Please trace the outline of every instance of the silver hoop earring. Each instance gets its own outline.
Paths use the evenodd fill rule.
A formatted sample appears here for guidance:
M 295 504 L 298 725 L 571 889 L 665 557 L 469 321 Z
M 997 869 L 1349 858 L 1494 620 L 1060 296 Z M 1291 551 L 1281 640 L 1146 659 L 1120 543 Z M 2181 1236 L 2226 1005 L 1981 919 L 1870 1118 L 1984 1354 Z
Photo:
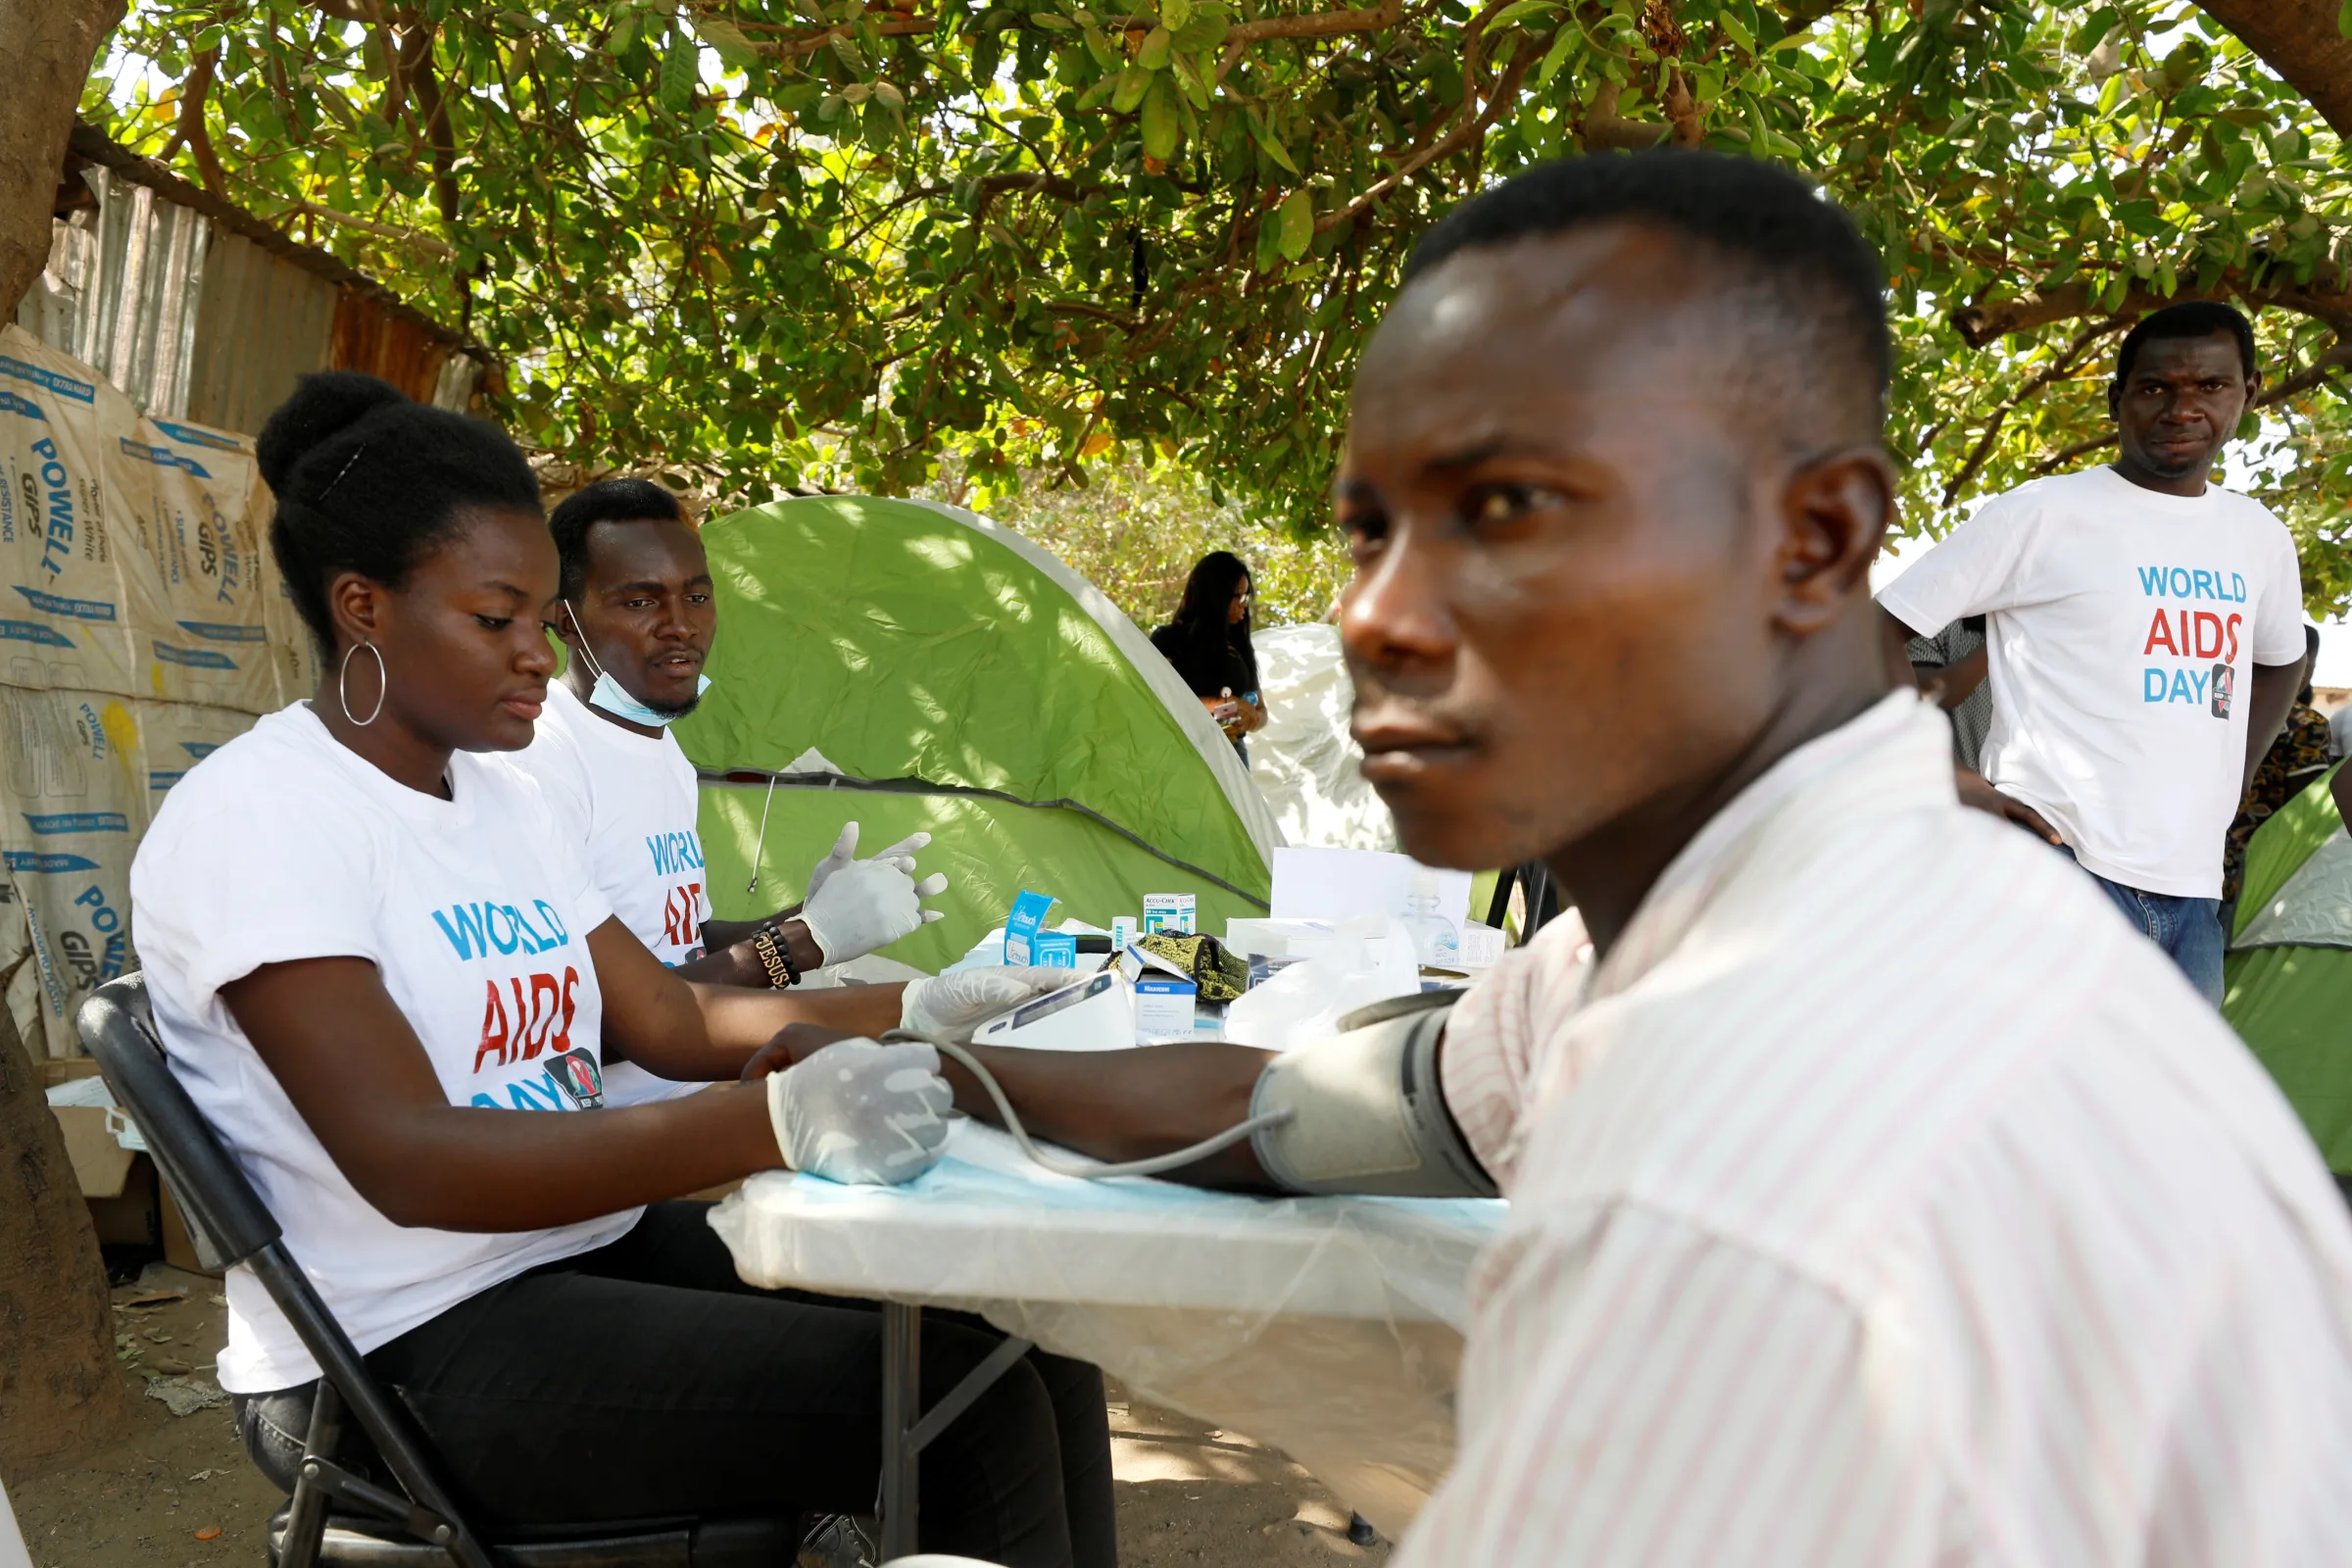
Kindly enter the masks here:
M 346 719 L 356 727 L 368 727 L 380 715 L 388 691 L 388 674 L 382 655 L 370 641 L 348 647 L 338 670 L 338 699 Z M 348 698 L 348 671 L 353 656 L 363 648 L 369 652 L 378 665 L 379 689 L 377 701 L 367 719 L 360 719 L 352 712 Z

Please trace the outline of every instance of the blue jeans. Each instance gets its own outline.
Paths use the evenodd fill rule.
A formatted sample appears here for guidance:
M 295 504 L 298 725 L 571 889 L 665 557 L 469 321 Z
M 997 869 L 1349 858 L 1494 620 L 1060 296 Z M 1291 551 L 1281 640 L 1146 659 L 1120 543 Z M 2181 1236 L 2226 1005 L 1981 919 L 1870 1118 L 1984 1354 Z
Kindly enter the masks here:
M 2136 929 L 2156 944 L 2209 1002 L 2218 1007 L 2223 998 L 2225 938 L 2219 919 L 2219 900 L 2163 895 L 2132 888 L 2086 872 Z

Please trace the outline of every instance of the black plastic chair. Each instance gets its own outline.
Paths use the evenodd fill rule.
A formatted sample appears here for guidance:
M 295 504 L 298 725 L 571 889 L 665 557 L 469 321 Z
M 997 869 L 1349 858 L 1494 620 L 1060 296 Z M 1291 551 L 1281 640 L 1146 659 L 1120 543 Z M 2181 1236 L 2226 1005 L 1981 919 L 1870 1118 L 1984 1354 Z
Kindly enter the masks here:
M 170 1069 L 153 1026 L 143 977 L 135 972 L 98 988 L 76 1014 L 79 1037 L 98 1062 L 116 1100 L 136 1122 L 205 1267 L 220 1272 L 240 1263 L 253 1271 L 322 1370 L 292 1497 L 270 1527 L 270 1558 L 275 1568 L 309 1568 L 319 1563 L 419 1568 L 790 1568 L 800 1544 L 796 1519 L 664 1520 L 531 1529 L 526 1538 L 493 1543 L 468 1524 L 412 1414 L 379 1385 L 284 1246 L 279 1227 Z M 337 1463 L 349 1415 L 401 1491 L 381 1487 Z

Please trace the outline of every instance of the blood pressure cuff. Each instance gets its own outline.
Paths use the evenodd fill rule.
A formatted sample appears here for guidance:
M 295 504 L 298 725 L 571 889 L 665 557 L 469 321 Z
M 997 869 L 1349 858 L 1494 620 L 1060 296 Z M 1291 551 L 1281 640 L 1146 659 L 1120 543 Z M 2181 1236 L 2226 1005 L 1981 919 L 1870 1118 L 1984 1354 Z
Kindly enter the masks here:
M 1252 1134 L 1252 1146 L 1262 1167 L 1278 1185 L 1293 1193 L 1455 1198 L 1498 1196 L 1498 1190 L 1470 1149 L 1445 1104 L 1437 1070 L 1439 1046 L 1458 993 L 1441 993 L 1402 999 L 1348 1015 L 1342 1033 L 1278 1056 L 1262 1071 L 1250 1105 L 1252 1117 L 1289 1111 L 1288 1121 Z

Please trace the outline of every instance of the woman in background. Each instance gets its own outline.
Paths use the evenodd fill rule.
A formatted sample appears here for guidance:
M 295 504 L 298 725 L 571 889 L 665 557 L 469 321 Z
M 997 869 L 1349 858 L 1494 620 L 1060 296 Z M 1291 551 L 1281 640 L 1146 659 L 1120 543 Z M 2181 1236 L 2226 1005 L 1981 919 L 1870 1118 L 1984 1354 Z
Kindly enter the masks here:
M 1191 571 L 1181 602 L 1171 622 L 1151 634 L 1152 643 L 1208 710 L 1247 765 L 1246 736 L 1266 726 L 1267 712 L 1260 694 L 1257 665 L 1250 638 L 1251 579 L 1247 564 L 1234 555 L 1220 550 L 1203 557 Z

